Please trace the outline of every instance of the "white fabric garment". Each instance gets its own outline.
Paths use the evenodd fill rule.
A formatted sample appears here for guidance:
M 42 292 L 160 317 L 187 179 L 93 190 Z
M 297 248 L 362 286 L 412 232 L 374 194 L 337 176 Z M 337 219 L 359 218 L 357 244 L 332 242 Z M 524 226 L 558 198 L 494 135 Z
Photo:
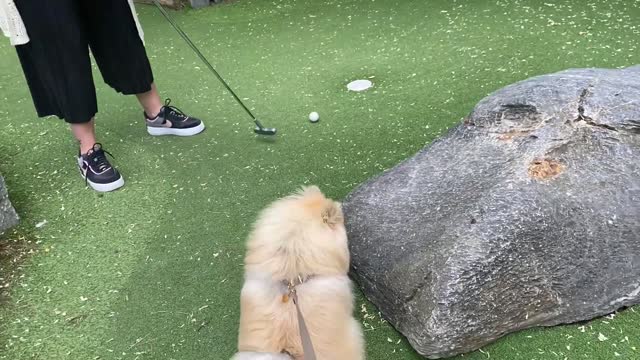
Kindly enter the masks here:
M 13 0 L 0 0 L 0 28 L 5 36 L 9 38 L 12 45 L 21 45 L 29 42 L 28 32 L 16 7 Z M 144 34 L 138 19 L 133 0 L 128 0 L 141 40 L 144 41 Z

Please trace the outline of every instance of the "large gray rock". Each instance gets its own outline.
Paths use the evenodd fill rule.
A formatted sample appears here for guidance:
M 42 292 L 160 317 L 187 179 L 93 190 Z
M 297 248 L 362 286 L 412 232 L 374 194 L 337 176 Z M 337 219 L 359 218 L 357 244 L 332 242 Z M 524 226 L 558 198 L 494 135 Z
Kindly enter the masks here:
M 619 70 L 589 69 L 571 70 L 535 78 L 504 88 L 482 100 L 460 126 L 410 159 L 355 190 L 345 201 L 344 208 L 351 248 L 354 277 L 394 327 L 404 334 L 419 353 L 434 359 L 476 350 L 508 333 L 535 326 L 548 326 L 591 319 L 640 302 L 640 66 Z
M 8 195 L 5 184 L 4 179 L 0 175 L 0 235 L 6 230 L 14 226 L 18 223 L 18 216 L 11 204 Z

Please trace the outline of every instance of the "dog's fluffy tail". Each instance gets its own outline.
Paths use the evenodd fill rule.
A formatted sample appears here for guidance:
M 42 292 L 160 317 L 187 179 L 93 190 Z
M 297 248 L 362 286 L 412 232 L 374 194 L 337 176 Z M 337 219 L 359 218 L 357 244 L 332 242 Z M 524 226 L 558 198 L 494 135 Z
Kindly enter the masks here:
M 240 352 L 234 355 L 231 360 L 293 360 L 289 355 L 285 354 L 268 353 L 246 352 Z

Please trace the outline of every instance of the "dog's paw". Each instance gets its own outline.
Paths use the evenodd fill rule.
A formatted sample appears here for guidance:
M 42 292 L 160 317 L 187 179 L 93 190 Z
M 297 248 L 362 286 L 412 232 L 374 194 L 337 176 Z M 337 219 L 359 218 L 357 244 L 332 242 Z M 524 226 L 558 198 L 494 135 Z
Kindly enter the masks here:
M 293 360 L 289 355 L 285 354 L 264 353 L 250 352 L 241 352 L 234 355 L 230 360 Z

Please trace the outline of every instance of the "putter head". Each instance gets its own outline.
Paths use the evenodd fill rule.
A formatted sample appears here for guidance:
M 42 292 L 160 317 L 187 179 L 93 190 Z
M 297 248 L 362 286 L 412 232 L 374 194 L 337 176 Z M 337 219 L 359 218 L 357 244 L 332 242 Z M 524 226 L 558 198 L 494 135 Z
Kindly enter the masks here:
M 271 136 L 276 135 L 278 129 L 274 128 L 265 128 L 256 118 L 255 122 L 256 126 L 254 130 L 255 133 L 259 135 L 264 135 Z
M 277 129 L 276 128 L 272 128 L 256 127 L 254 130 L 255 133 L 259 135 L 266 135 L 271 136 L 276 135 L 277 131 Z

